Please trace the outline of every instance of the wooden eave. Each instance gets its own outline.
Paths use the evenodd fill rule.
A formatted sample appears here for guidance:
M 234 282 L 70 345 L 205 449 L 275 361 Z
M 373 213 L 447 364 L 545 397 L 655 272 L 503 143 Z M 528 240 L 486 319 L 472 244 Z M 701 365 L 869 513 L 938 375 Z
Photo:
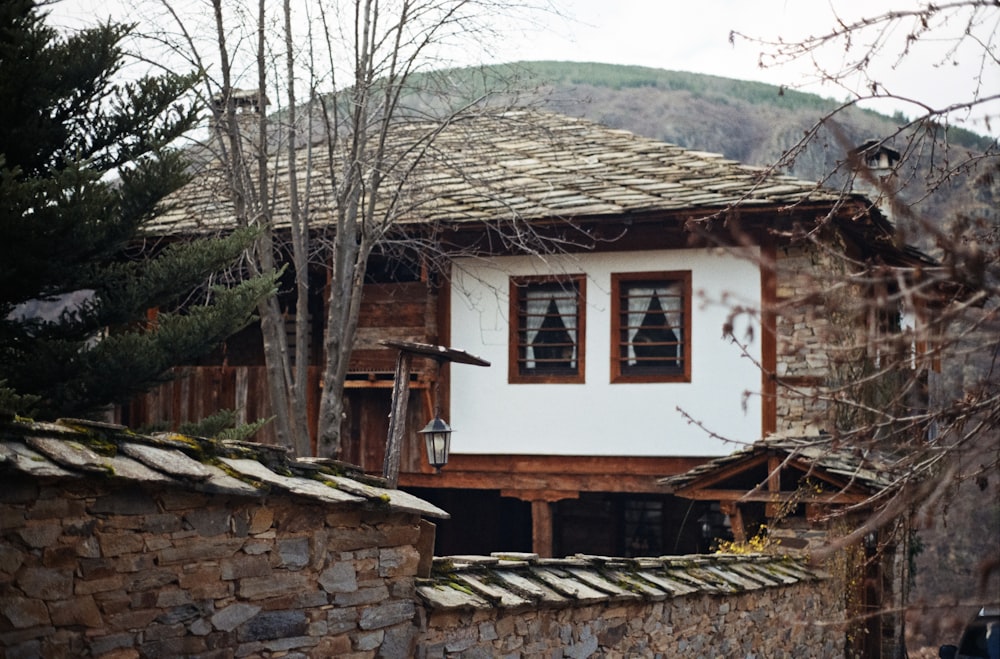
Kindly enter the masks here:
M 858 503 L 870 498 L 872 492 L 849 479 L 829 473 L 826 469 L 805 459 L 787 455 L 775 450 L 766 450 L 729 464 L 721 466 L 693 479 L 680 487 L 667 489 L 676 496 L 693 500 L 729 502 L 751 502 L 780 503 L 790 501 L 821 504 L 845 504 Z M 831 486 L 836 490 L 817 493 L 802 492 L 799 488 L 789 491 L 782 491 L 780 473 L 786 469 L 794 469 Z M 713 487 L 764 465 L 768 473 L 767 480 L 748 490 L 744 488 L 732 489 Z
M 677 210 L 655 210 L 620 214 L 543 218 L 530 221 L 533 232 L 544 238 L 559 237 L 562 250 L 572 252 L 575 248 L 586 252 L 637 251 L 656 249 L 757 245 L 773 240 L 770 236 L 788 233 L 798 224 L 812 226 L 832 210 L 830 203 L 801 203 L 792 205 L 774 204 L 732 208 L 688 208 Z M 494 245 L 483 239 L 492 232 L 501 233 L 507 220 L 439 222 L 426 227 L 410 224 L 398 228 L 402 232 L 433 232 L 443 249 L 457 254 L 508 255 L 517 252 L 506 245 Z

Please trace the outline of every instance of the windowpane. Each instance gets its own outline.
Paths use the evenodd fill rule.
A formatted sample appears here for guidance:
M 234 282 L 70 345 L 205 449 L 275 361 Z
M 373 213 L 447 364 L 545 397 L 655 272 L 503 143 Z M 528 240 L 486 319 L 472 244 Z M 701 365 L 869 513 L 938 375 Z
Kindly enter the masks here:
M 639 275 L 613 275 L 614 298 L 613 381 L 663 381 L 689 378 L 690 273 L 651 273 Z
M 581 317 L 582 278 L 563 280 L 512 280 L 512 348 L 511 381 L 575 381 L 582 376 Z

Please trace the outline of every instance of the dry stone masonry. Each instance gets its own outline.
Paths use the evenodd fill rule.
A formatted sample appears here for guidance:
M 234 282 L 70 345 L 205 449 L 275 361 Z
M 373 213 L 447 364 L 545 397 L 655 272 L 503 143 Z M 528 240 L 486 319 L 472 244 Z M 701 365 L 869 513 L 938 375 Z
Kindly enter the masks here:
M 345 471 L 341 464 L 291 461 L 284 452 L 258 445 L 215 443 L 174 436 L 151 438 L 92 424 L 7 424 L 0 445 L 0 523 L 0 655 L 8 657 L 256 657 L 279 656 L 342 657 L 407 656 L 414 642 L 414 579 L 417 569 L 421 515 L 442 516 L 446 513 L 420 500 Z
M 787 557 L 755 555 L 731 556 L 693 556 L 630 559 L 586 556 L 564 559 L 540 559 L 534 554 L 496 554 L 491 557 L 453 557 L 437 559 L 433 578 L 418 581 L 417 593 L 426 604 L 417 656 L 421 659 L 515 657 L 844 657 L 843 634 L 834 621 L 838 619 L 838 598 L 825 574 Z
M 5 419 L 0 427 L 0 657 L 102 657 L 106 659 L 282 657 L 367 659 L 529 657 L 826 657 L 843 656 L 843 596 L 823 573 L 793 559 L 747 555 L 627 559 L 588 557 L 554 560 L 523 554 L 435 559 L 433 569 L 422 577 L 423 516 L 444 517 L 446 512 L 336 462 L 294 459 L 275 447 L 173 436 L 145 437 L 118 427 L 86 422 L 34 423 Z

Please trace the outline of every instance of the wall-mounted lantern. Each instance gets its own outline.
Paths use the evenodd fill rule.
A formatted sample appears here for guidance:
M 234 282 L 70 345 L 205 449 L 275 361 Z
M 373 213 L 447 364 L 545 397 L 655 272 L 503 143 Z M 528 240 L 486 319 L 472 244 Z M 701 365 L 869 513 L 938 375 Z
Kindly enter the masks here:
M 395 373 L 383 476 L 394 489 L 398 484 L 400 457 L 409 393 L 410 367 L 414 355 L 430 358 L 436 362 L 437 370 L 435 375 L 433 396 L 434 418 L 419 433 L 424 436 L 429 464 L 438 472 L 447 462 L 449 457 L 451 428 L 440 417 L 440 367 L 443 362 L 454 362 L 489 367 L 489 362 L 461 350 L 428 344 L 400 341 L 386 340 L 379 343 L 399 350 Z
M 450 437 L 453 430 L 439 416 L 435 416 L 419 433 L 424 437 L 429 464 L 438 472 L 448 461 L 450 450 Z

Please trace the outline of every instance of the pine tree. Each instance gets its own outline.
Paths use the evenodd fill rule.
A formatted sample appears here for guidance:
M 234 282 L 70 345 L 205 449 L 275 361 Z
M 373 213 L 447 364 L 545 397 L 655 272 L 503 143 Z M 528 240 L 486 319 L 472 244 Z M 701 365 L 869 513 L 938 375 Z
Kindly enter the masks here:
M 186 182 L 185 162 L 172 144 L 198 121 L 198 108 L 188 100 L 195 77 L 169 74 L 119 82 L 128 27 L 109 23 L 64 36 L 47 25 L 43 5 L 33 0 L 6 0 L 0 6 L 0 363 L 0 406 L 42 418 L 89 415 L 161 382 L 168 368 L 205 353 L 250 321 L 256 302 L 273 289 L 273 281 L 253 278 L 228 287 L 205 285 L 210 278 L 230 268 L 253 239 L 243 234 L 170 244 L 153 256 L 130 257 L 129 248 L 143 237 L 143 227 L 166 196 Z M 168 309 L 153 326 L 145 320 L 148 309 Z

